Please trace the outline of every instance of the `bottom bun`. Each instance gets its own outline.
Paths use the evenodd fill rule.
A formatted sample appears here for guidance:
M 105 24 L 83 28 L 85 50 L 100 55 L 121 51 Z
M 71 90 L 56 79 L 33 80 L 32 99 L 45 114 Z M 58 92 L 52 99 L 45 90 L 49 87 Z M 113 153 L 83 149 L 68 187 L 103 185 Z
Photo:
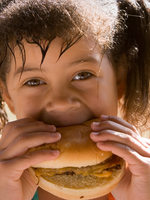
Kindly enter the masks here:
M 114 170 L 113 175 L 112 174 L 111 178 L 102 178 L 99 184 L 95 184 L 97 185 L 92 187 L 78 188 L 69 188 L 56 184 L 58 183 L 53 183 L 47 180 L 41 176 L 38 177 L 38 185 L 44 190 L 58 197 L 68 200 L 85 200 L 97 198 L 105 195 L 111 192 L 114 188 L 119 182 L 123 176 L 124 175 L 125 167 L 125 163 L 126 162 L 122 161 L 121 168 L 118 170 Z M 35 178 L 35 172 L 33 168 L 30 168 L 30 171 Z

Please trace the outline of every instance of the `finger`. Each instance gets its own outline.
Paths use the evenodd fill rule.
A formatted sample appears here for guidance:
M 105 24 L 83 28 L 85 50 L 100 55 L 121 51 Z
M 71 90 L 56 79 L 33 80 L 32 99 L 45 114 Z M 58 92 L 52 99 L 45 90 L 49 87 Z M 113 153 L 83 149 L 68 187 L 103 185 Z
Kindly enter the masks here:
M 143 136 L 143 139 L 150 149 L 150 139 L 148 138 L 144 138 Z
M 103 121 L 97 122 L 91 125 L 92 129 L 95 131 L 99 131 L 108 129 L 119 132 L 125 133 L 133 137 L 137 140 L 143 145 L 147 148 L 149 148 L 148 144 L 147 144 L 143 139 L 141 143 L 141 135 L 140 134 L 135 127 L 120 118 L 113 116 L 107 116 L 103 115 L 101 116 L 102 120 Z
M 137 132 L 135 132 L 131 129 L 129 127 L 123 126 L 123 125 L 110 120 L 106 120 L 104 121 L 96 122 L 92 123 L 91 128 L 95 131 L 100 131 L 109 129 L 114 131 L 126 133 L 126 134 L 131 135 L 131 136 L 136 138 L 137 136 Z
M 131 148 L 126 145 L 115 142 L 99 142 L 98 144 L 97 142 L 97 147 L 104 151 L 110 151 L 114 154 L 118 155 L 118 156 L 123 158 L 128 164 L 128 166 L 132 174 L 136 176 L 140 176 L 146 173 L 147 175 L 149 172 L 149 168 L 150 158 L 144 157 L 139 154 Z
M 5 178 L 9 178 L 11 180 L 18 181 L 20 178 L 24 170 L 39 163 L 50 160 L 54 160 L 55 159 L 59 156 L 60 152 L 57 150 L 41 150 L 37 151 L 31 152 L 22 156 L 14 158 L 10 160 L 5 160 L 0 162 L 0 171 L 2 171 L 6 174 Z
M 37 121 L 33 121 L 27 122 L 26 120 L 26 122 L 21 124 L 21 123 L 16 125 L 12 124 L 10 124 L 8 128 L 6 127 L 7 130 L 3 130 L 5 134 L 1 141 L 1 148 L 3 149 L 7 147 L 12 141 L 20 135 L 24 134 L 24 133 L 28 134 L 26 133 L 31 133 L 39 131 L 44 132 L 44 131 L 47 132 L 49 131 L 54 132 L 56 131 L 56 127 L 53 125 L 49 125 L 42 123 L 44 122 Z
M 98 148 L 104 151 L 110 151 L 114 154 L 120 157 L 121 157 L 127 162 L 131 172 L 135 175 L 140 175 L 135 173 L 139 173 L 138 168 L 138 166 L 141 166 L 142 162 L 144 159 L 144 158 L 131 148 L 129 146 L 115 142 L 110 142 L 110 141 L 108 142 L 99 142 L 96 144 Z M 136 169 L 135 167 L 136 165 Z
M 24 118 L 22 119 L 17 120 L 9 122 L 8 122 L 2 130 L 1 133 L 2 131 L 2 138 L 5 137 L 5 133 L 6 135 L 8 131 L 9 133 L 12 128 L 21 124 L 24 124 L 35 121 L 34 119 L 30 118 Z
M 9 122 L 8 122 L 2 130 L 1 133 L 0 146 L 1 148 L 5 148 L 9 143 L 9 142 L 13 140 L 12 136 L 15 137 L 15 130 L 18 126 L 22 126 L 23 124 L 27 127 L 29 123 L 34 121 L 36 121 L 31 118 L 23 118 L 25 119 L 20 119 L 15 121 Z
M 9 146 L 0 153 L 0 158 L 1 160 L 6 159 L 10 159 L 14 157 L 19 156 L 25 153 L 28 149 L 39 146 L 43 144 L 52 143 L 57 142 L 61 137 L 60 133 L 56 132 L 57 133 L 43 132 L 37 132 L 35 135 L 35 133 L 30 134 L 26 134 L 19 136 L 21 137 L 16 138 L 16 140 L 12 142 Z
M 136 127 L 124 120 L 116 116 L 101 115 L 100 119 L 102 120 L 100 121 L 104 121 L 109 120 L 117 123 L 130 129 L 134 131 L 135 133 L 136 131 L 138 135 L 139 133 L 136 128 Z
M 126 145 L 130 147 L 141 155 L 143 156 L 150 157 L 150 148 L 145 147 L 145 142 L 142 143 L 142 137 L 140 137 L 139 141 L 135 138 L 127 134 L 120 132 L 118 132 L 110 130 L 105 130 L 98 133 L 96 132 L 95 134 L 94 132 L 90 134 L 91 139 L 95 142 L 103 142 L 108 141 L 117 142 Z
M 92 127 L 94 131 L 98 131 L 100 134 L 100 132 L 105 130 L 107 131 L 108 129 L 114 131 L 121 133 L 124 133 L 131 136 L 140 143 L 146 148 L 150 148 L 149 147 L 148 143 L 147 143 L 143 140 L 141 136 L 138 132 L 138 131 L 136 132 L 131 129 L 127 127 L 117 123 L 113 121 L 108 120 L 104 120 L 106 121 L 97 122 L 91 125 L 91 127 Z

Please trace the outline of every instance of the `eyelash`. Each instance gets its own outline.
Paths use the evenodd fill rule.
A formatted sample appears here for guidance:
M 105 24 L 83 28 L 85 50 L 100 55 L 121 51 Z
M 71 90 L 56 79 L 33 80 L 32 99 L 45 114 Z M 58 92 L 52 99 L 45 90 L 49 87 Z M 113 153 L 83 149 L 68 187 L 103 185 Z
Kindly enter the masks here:
M 94 75 L 90 72 L 85 71 L 81 72 L 74 76 L 76 77 L 77 76 L 76 80 L 74 77 L 72 80 L 75 81 L 75 80 L 81 81 L 86 80 L 93 77 Z M 41 86 L 39 85 L 43 85 L 47 84 L 43 81 L 35 78 L 36 79 L 33 79 L 29 80 L 24 83 L 24 86 L 32 87 Z M 85 74 L 87 75 L 86 78 L 82 76 L 86 75 Z M 80 78 L 79 76 L 80 74 Z
M 83 81 L 81 80 L 85 80 L 91 78 L 93 76 L 94 76 L 91 72 L 85 71 L 83 71 L 81 72 L 76 75 L 74 76 L 78 76 L 78 78 L 76 79 L 73 78 L 73 82 L 75 80 L 79 80 Z M 83 78 L 84 73 L 85 74 L 88 74 L 86 78 Z M 82 75 L 81 78 L 81 79 L 79 77 L 79 74 Z
M 25 86 L 32 87 L 41 86 L 39 85 L 43 85 L 47 84 L 43 81 L 35 78 L 36 79 L 32 79 L 27 81 L 23 84 Z

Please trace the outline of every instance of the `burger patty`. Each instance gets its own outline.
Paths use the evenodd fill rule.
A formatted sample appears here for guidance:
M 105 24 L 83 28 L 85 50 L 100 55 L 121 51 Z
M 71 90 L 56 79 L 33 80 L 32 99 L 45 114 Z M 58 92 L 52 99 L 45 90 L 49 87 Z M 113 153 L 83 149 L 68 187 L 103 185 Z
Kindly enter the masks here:
M 84 176 L 84 177 L 81 175 L 57 175 L 52 177 L 46 176 L 42 176 L 44 179 L 52 183 L 63 187 L 76 189 L 80 189 L 96 187 L 96 186 L 103 185 L 109 180 L 111 180 L 111 177 L 107 178 L 101 178 L 101 179 L 97 177 L 89 175 L 88 176 Z
M 121 168 L 123 161 L 122 159 L 117 156 L 113 155 L 111 156 L 112 157 L 101 163 L 96 165 L 78 168 L 76 167 L 68 167 L 55 169 L 43 168 L 34 168 L 34 170 L 36 174 L 37 177 L 41 176 L 48 181 L 61 186 L 69 188 L 76 188 L 76 189 L 88 187 L 94 187 L 101 184 L 105 184 L 110 178 L 110 181 Z

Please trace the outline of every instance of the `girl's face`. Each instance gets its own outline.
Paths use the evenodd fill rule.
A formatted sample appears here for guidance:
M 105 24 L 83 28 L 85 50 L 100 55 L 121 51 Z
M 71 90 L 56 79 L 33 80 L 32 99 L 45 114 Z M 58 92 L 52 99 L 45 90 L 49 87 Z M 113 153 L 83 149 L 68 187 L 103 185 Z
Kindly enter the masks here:
M 117 103 L 118 99 L 117 94 L 117 83 L 115 73 L 111 64 L 106 56 L 102 56 L 99 49 L 92 40 L 88 40 L 83 38 L 71 47 L 58 59 L 63 42 L 60 38 L 56 38 L 50 45 L 42 66 L 40 67 L 42 56 L 40 48 L 37 45 L 24 42 L 26 53 L 26 61 L 24 70 L 20 79 L 20 77 L 22 70 L 22 59 L 20 51 L 17 46 L 15 49 L 15 54 L 17 63 L 16 64 L 12 58 L 10 71 L 6 76 L 6 86 L 8 87 L 3 89 L 3 95 L 4 99 L 14 114 L 16 115 L 17 119 L 31 117 L 49 124 L 54 124 L 57 126 L 64 126 L 76 124 L 79 124 L 87 120 L 98 117 L 102 114 L 111 115 L 117 115 Z

